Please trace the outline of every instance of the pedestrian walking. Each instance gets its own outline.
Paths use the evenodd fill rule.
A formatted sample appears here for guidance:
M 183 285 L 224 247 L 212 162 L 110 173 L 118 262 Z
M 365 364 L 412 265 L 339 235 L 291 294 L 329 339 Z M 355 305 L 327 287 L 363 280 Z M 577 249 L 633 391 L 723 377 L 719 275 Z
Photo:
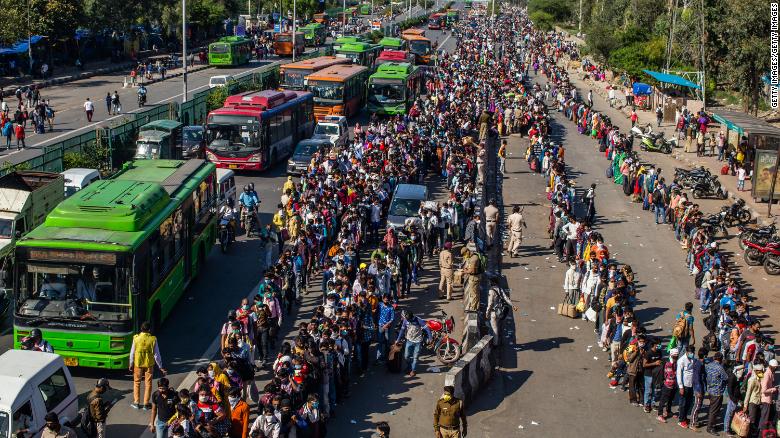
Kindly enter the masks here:
M 396 339 L 396 344 L 400 344 L 402 341 L 405 342 L 404 349 L 404 359 L 406 363 L 407 376 L 412 377 L 416 376 L 416 369 L 418 358 L 424 338 L 431 339 L 431 332 L 425 321 L 418 317 L 408 310 L 402 311 L 402 324 Z
M 453 386 L 445 386 L 443 394 L 436 403 L 433 416 L 436 438 L 460 438 L 467 436 L 467 418 L 463 404 L 461 400 L 454 396 L 455 390 Z
M 25 140 L 26 135 L 25 133 L 25 129 L 23 125 L 17 123 L 15 127 L 15 133 L 17 150 L 20 150 L 26 147 Z
M 123 111 L 122 110 L 120 99 L 118 95 L 118 92 L 115 90 L 111 97 L 112 109 L 113 112 L 115 116 L 119 114 Z
M 512 214 L 507 219 L 508 226 L 510 233 L 510 238 L 507 250 L 512 258 L 519 256 L 519 252 L 522 244 L 523 233 L 523 229 L 528 227 L 527 226 L 522 215 L 520 206 L 514 206 Z
M 489 321 L 489 325 L 493 339 L 492 341 L 494 346 L 498 346 L 501 342 L 502 332 L 501 328 L 504 321 L 510 313 L 509 310 L 517 311 L 517 307 L 513 305 L 511 301 L 507 296 L 500 284 L 500 276 L 496 275 L 490 275 L 490 288 L 488 292 L 488 297 L 485 318 Z
M 112 115 L 112 97 L 110 92 L 107 92 L 105 99 L 105 101 L 107 112 L 109 116 Z
M 162 365 L 162 361 L 156 337 L 151 334 L 151 327 L 150 322 L 146 321 L 141 324 L 140 333 L 133 336 L 133 341 L 130 353 L 130 361 L 129 368 L 133 373 L 133 401 L 130 406 L 136 409 L 151 409 L 150 401 L 152 392 L 152 381 L 155 363 L 157 365 L 164 377 L 168 373 Z M 140 398 L 140 391 L 142 378 L 144 381 L 145 389 L 143 399 Z
M 14 129 L 14 125 L 10 119 L 6 119 L 2 127 L 2 134 L 6 139 L 6 143 L 5 148 L 10 150 L 11 146 L 12 138 L 15 132 Z
M 503 139 L 501 145 L 498 150 L 497 155 L 499 159 L 499 171 L 502 175 L 506 173 L 506 169 L 507 149 L 507 140 Z
M 94 437 L 99 438 L 106 438 L 106 423 L 111 404 L 108 400 L 104 399 L 104 395 L 110 387 L 108 379 L 104 378 L 100 378 L 96 383 L 95 387 L 87 398 L 88 409 L 94 429 Z
M 92 122 L 92 119 L 94 111 L 94 106 L 93 102 L 90 101 L 90 98 L 87 98 L 83 105 L 86 114 L 87 120 L 88 122 Z
M 484 210 L 486 225 L 487 247 L 490 248 L 493 246 L 500 212 L 496 206 L 496 201 L 492 199 L 488 201 L 488 206 L 485 207 Z
M 659 104 L 656 108 L 655 112 L 657 123 L 657 127 L 660 127 L 663 120 L 664 113 L 662 105 Z
M 179 402 L 179 398 L 175 391 L 170 388 L 168 379 L 162 376 L 157 383 L 157 389 L 153 394 L 151 398 L 151 416 L 149 425 L 150 431 L 154 434 L 156 438 L 166 438 L 168 435 L 169 421 L 176 413 L 176 406 Z

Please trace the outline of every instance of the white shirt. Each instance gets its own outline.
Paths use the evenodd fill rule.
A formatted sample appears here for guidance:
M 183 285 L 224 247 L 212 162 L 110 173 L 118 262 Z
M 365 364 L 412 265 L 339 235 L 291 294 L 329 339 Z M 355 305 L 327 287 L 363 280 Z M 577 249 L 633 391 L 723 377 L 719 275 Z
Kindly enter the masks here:
M 580 273 L 574 267 L 570 267 L 565 273 L 564 282 L 563 286 L 564 290 L 574 290 L 578 289 L 579 285 L 580 277 Z
M 92 101 L 85 101 L 84 106 L 85 111 L 94 111 L 94 105 Z
M 738 168 L 736 172 L 736 177 L 737 175 L 738 180 L 745 180 L 746 176 L 746 172 L 744 168 Z

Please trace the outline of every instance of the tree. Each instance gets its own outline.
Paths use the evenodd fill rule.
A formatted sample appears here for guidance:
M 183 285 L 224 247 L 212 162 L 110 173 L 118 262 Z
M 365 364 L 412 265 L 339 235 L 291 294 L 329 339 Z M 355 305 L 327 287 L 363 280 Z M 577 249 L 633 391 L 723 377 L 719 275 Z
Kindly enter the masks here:
M 761 78 L 769 69 L 769 61 L 767 41 L 767 31 L 769 27 L 769 4 L 761 0 L 743 0 L 728 3 L 728 12 L 724 18 L 724 26 L 730 43 L 727 58 L 729 66 L 726 73 L 733 82 L 734 87 L 743 97 L 743 106 L 744 110 L 753 114 L 757 114 L 761 90 L 763 86 Z
M 28 34 L 48 36 L 52 39 L 72 38 L 76 29 L 83 22 L 83 13 L 82 2 L 75 0 L 26 0 L 22 1 L 6 0 L 0 0 L 0 30 L 0 44 L 11 44 L 17 41 L 26 39 Z M 29 28 L 28 24 L 28 12 L 29 14 Z

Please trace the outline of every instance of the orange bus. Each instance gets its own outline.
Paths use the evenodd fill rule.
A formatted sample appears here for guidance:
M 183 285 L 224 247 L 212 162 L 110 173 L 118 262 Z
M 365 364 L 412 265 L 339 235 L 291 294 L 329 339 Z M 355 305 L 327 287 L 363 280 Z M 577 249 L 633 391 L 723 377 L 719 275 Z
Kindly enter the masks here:
M 419 65 L 429 65 L 431 61 L 432 50 L 433 50 L 431 41 L 425 37 L 414 35 L 401 35 L 409 43 L 409 51 L 416 56 L 416 63 Z
M 314 14 L 313 18 L 314 22 L 320 23 L 325 25 L 329 24 L 330 20 L 329 14 L 326 12 L 322 12 L 324 13 L 318 13 Z
M 317 120 L 329 115 L 340 115 L 348 117 L 358 113 L 365 103 L 366 99 L 366 88 L 370 71 L 367 67 L 355 64 L 335 65 L 311 74 L 305 78 L 306 90 L 312 93 L 314 97 L 314 113 Z
M 313 73 L 335 65 L 351 64 L 351 59 L 332 56 L 321 56 L 319 57 L 282 65 L 280 68 L 280 88 L 290 90 L 304 90 L 304 78 Z
M 404 37 L 408 36 L 412 36 L 425 37 L 425 29 L 411 28 L 410 29 L 404 30 L 401 35 L 402 38 L 407 39 Z
M 283 32 L 274 34 L 274 42 L 273 46 L 275 54 L 279 56 L 293 56 L 292 32 Z M 305 37 L 303 32 L 295 32 L 295 55 L 302 55 L 305 50 Z
M 445 18 L 446 20 L 445 14 L 441 13 L 434 13 L 429 17 L 428 24 L 428 29 L 435 30 L 441 30 L 445 23 Z

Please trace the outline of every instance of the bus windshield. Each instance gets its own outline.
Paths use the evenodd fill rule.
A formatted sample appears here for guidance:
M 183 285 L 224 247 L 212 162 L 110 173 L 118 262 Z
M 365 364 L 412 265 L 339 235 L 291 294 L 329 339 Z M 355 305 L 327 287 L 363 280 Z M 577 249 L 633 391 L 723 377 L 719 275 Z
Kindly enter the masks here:
M 301 70 L 295 69 L 291 69 L 284 72 L 284 78 L 282 88 L 303 89 L 305 76 L 311 73 L 311 71 Z
M 277 35 L 276 40 L 278 42 L 290 42 L 292 41 L 292 37 L 289 35 Z
M 42 262 L 23 262 L 19 267 L 18 282 L 17 311 L 20 316 L 33 317 L 73 318 L 78 319 L 90 318 L 98 320 L 115 321 L 128 320 L 130 315 L 128 270 L 122 267 L 76 263 Z M 95 257 L 113 257 L 110 253 L 96 253 Z
M 210 47 L 210 52 L 213 53 L 225 53 L 229 52 L 229 45 L 225 44 L 212 44 Z
M 217 125 L 210 124 L 208 127 L 208 144 L 210 149 L 216 152 L 237 152 L 248 149 L 252 149 L 260 147 L 260 140 L 259 131 L 256 125 L 225 125 L 221 124 Z
M 0 219 L 0 238 L 8 239 L 12 238 L 13 230 L 13 224 L 12 220 L 8 219 Z
M 370 83 L 369 98 L 373 101 L 380 103 L 397 103 L 405 101 L 405 88 L 403 84 L 381 83 Z
M 418 40 L 410 41 L 410 49 L 413 53 L 418 54 L 426 55 L 430 53 L 431 45 L 430 41 Z
M 307 89 L 313 94 L 315 103 L 319 103 L 328 101 L 339 102 L 343 101 L 344 84 L 337 82 L 313 81 L 309 81 Z
M 155 159 L 159 157 L 161 146 L 158 142 L 138 141 L 136 149 L 135 159 Z

